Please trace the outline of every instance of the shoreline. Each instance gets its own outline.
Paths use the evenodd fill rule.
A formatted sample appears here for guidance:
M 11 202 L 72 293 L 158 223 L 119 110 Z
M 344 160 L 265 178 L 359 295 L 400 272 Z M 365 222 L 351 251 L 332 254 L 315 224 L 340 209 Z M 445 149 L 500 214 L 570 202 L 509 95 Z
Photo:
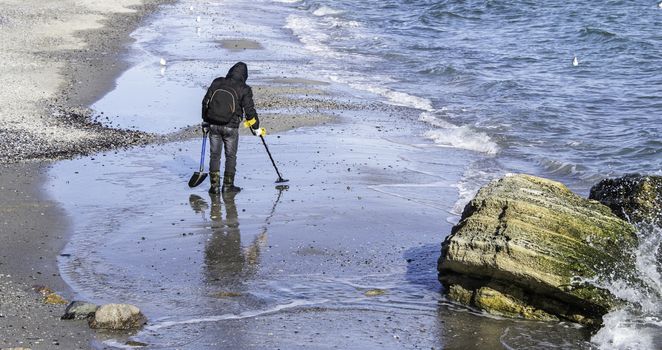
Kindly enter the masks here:
M 0 70 L 0 74 L 15 90 L 11 92 L 0 93 L 0 139 L 5 147 L 0 147 L 0 209 L 4 219 L 0 239 L 0 347 L 33 347 L 39 349 L 90 349 L 96 333 L 83 321 L 60 321 L 65 305 L 46 305 L 41 295 L 32 290 L 34 285 L 44 285 L 67 299 L 71 299 L 73 292 L 59 274 L 57 258 L 68 240 L 71 223 L 58 203 L 44 191 L 48 169 L 56 160 L 94 153 L 104 150 L 145 143 L 149 138 L 146 134 L 106 128 L 88 119 L 89 111 L 85 107 L 114 88 L 115 80 L 129 65 L 124 58 L 133 39 L 128 35 L 161 5 L 173 0 L 124 0 L 116 4 L 106 5 L 95 2 L 70 4 L 59 2 L 25 2 L 20 6 L 0 3 L 3 12 L 0 28 L 6 34 L 2 44 L 8 49 L 0 58 L 6 68 Z

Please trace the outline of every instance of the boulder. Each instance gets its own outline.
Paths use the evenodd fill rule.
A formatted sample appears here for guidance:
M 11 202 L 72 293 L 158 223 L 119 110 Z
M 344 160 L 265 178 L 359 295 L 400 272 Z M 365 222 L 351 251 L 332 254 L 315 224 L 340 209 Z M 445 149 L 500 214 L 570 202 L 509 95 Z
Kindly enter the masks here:
M 78 320 L 88 319 L 89 318 L 94 317 L 98 307 L 97 305 L 81 301 L 72 301 L 65 310 L 65 314 L 60 318 L 64 320 L 69 320 L 73 319 Z
M 612 212 L 621 218 L 636 224 L 649 224 L 653 223 L 658 226 L 662 226 L 662 176 L 647 176 L 636 174 L 630 174 L 623 177 L 603 180 L 591 188 L 589 198 L 596 200 L 611 208 Z
M 634 251 L 637 241 L 634 227 L 614 215 L 609 208 L 597 202 L 579 197 L 560 183 L 528 175 L 511 175 L 484 186 L 464 209 L 461 219 L 442 244 L 442 251 L 438 266 L 439 279 L 444 285 L 448 298 L 498 315 L 539 320 L 563 319 L 586 324 L 600 323 L 601 316 L 621 302 L 605 290 L 586 282 L 609 274 L 612 278 L 628 277 L 634 266 Z
M 146 322 L 146 318 L 139 309 L 138 307 L 127 304 L 107 304 L 99 307 L 96 311 L 94 317 L 89 320 L 89 324 L 91 328 L 99 329 L 120 330 L 131 330 L 140 329 Z

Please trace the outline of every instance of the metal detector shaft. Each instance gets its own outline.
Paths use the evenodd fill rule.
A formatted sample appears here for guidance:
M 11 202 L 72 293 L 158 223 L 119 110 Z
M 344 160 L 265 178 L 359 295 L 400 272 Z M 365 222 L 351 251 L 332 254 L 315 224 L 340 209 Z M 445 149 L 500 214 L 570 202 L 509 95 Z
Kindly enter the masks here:
M 277 179 L 280 181 L 284 180 L 281 175 L 272 156 L 266 143 L 263 136 L 261 135 L 260 134 L 260 138 L 265 148 L 275 170 L 276 171 L 279 178 Z

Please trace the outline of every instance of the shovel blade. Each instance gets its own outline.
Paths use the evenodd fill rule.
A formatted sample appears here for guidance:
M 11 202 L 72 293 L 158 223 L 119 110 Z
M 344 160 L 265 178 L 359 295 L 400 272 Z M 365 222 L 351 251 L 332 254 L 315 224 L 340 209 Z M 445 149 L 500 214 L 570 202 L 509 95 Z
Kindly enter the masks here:
M 193 188 L 201 184 L 206 178 L 208 174 L 203 172 L 195 172 L 190 179 L 188 183 L 189 187 Z

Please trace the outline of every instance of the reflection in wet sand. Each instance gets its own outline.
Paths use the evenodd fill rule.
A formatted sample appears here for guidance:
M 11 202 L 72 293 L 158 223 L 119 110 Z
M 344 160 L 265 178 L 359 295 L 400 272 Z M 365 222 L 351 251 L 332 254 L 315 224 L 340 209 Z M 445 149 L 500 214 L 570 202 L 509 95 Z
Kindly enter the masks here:
M 246 247 L 242 247 L 239 217 L 235 201 L 236 193 L 210 194 L 211 206 L 200 196 L 193 194 L 189 197 L 189 203 L 194 212 L 202 214 L 203 220 L 207 220 L 206 211 L 209 211 L 209 216 L 211 232 L 211 237 L 206 244 L 204 257 L 205 265 L 205 277 L 208 284 L 215 285 L 225 288 L 227 295 L 240 294 L 245 281 L 255 274 L 259 266 L 261 249 L 267 244 L 267 228 L 270 220 L 274 214 L 283 192 L 288 187 L 280 187 L 270 213 L 267 217 L 260 233 Z

